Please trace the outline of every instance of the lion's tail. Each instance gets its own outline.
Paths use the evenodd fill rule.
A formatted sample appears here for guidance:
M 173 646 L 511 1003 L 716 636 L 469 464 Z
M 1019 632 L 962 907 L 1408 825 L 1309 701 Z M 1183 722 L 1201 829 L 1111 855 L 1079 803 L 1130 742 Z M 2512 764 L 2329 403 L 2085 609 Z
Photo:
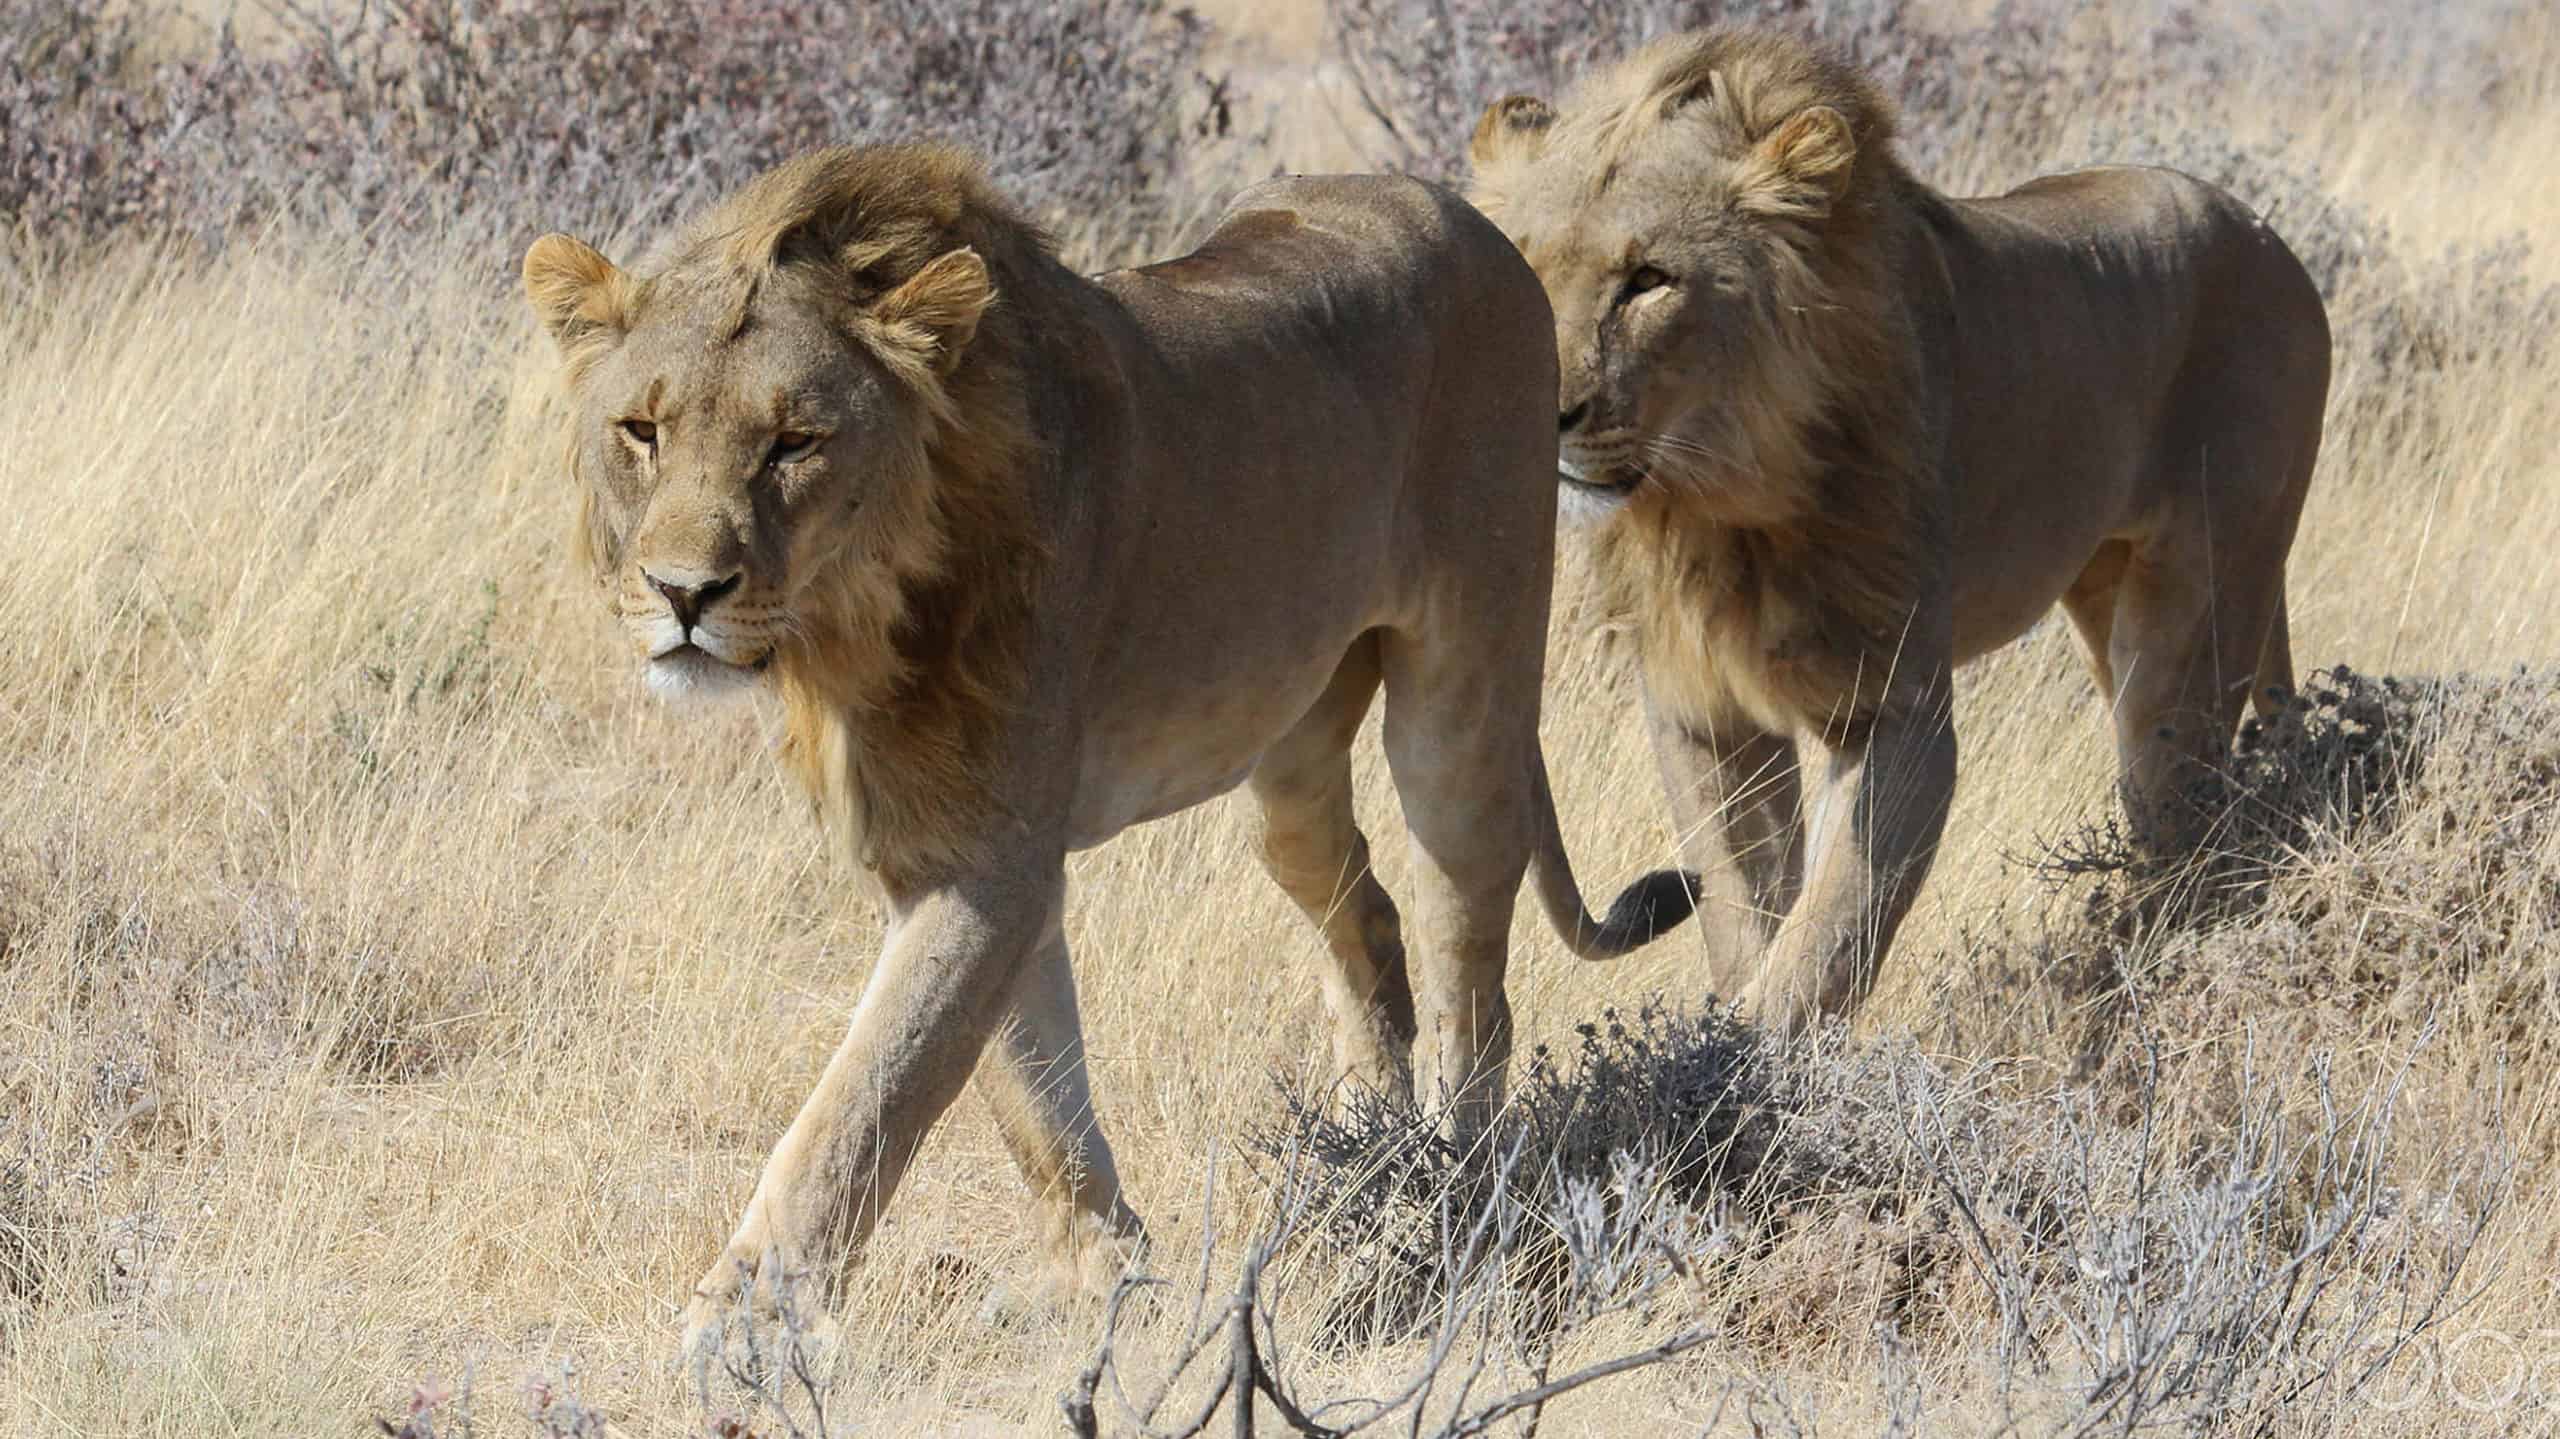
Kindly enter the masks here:
M 1581 960 L 1602 960 L 1620 957 L 1676 927 L 1693 914 L 1702 887 L 1698 874 L 1670 868 L 1647 874 L 1625 889 L 1616 899 L 1605 918 L 1595 918 L 1586 907 L 1565 848 L 1542 752 L 1533 758 L 1538 831 L 1532 861 L 1537 892 L 1548 919 L 1570 950 Z

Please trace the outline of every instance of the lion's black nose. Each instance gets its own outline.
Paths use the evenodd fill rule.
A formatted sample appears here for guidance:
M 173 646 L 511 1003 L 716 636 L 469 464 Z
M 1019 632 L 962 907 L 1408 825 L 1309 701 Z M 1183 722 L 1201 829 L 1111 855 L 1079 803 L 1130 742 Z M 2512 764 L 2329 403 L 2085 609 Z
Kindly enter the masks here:
M 649 582 L 666 600 L 681 629 L 689 633 L 698 623 L 702 612 L 719 599 L 737 589 L 743 576 L 738 571 L 717 580 L 689 585 L 668 580 L 643 570 Z
M 1559 434 L 1569 434 L 1580 426 L 1590 413 L 1591 407 L 1590 402 L 1586 401 L 1560 413 L 1559 424 Z

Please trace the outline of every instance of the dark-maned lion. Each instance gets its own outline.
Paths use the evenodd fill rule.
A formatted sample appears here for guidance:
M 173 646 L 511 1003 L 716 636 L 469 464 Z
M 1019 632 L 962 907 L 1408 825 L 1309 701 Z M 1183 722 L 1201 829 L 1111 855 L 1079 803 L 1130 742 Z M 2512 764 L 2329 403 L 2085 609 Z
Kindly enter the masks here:
M 1560 107 L 1517 95 L 1490 106 L 1474 137 L 1475 199 L 1531 259 L 1556 310 L 1562 487 L 1569 506 L 1596 513 L 1598 564 L 1641 653 L 1650 724 L 1677 816 L 1709 883 L 1707 924 L 1722 988 L 1784 1027 L 1862 999 L 1936 851 L 1954 785 L 1957 751 L 1947 715 L 1951 667 L 2016 638 L 2059 600 L 2077 629 L 2117 731 L 2123 796 L 2139 837 L 2167 852 L 2194 842 L 2198 817 L 2181 799 L 2195 768 L 2223 757 L 2244 704 L 2291 680 L 2283 571 L 2320 442 L 2331 348 L 2322 302 L 2300 264 L 2268 227 L 2230 195 L 2165 169 L 2110 168 L 2046 177 L 1995 199 L 1949 200 L 1911 176 L 1892 154 L 1890 112 L 1864 77 L 1789 37 L 1727 30 L 1666 39 L 1589 80 Z

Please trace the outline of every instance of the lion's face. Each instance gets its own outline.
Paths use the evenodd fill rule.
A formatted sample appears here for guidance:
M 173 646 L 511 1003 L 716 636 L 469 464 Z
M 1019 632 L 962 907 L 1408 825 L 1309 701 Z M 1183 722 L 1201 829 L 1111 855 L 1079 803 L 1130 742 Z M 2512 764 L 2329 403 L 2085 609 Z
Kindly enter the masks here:
M 1631 195 L 1548 226 L 1524 225 L 1515 236 L 1547 289 L 1555 312 L 1560 377 L 1559 412 L 1560 476 L 1569 500 L 1603 511 L 1617 507 L 1651 477 L 1727 480 L 1738 466 L 1725 433 L 1728 407 L 1747 398 L 1734 380 L 1762 370 L 1771 330 L 1763 311 L 1774 260 L 1756 226 L 1728 211 L 1698 217 L 1700 224 L 1676 224 L 1646 197 Z
M 1735 524 L 1776 523 L 1802 500 L 1768 446 L 1789 441 L 1818 388 L 1817 369 L 1802 351 L 1795 314 L 1807 301 L 1823 218 L 1855 154 L 1838 112 L 1815 107 L 1757 142 L 1732 143 L 1711 100 L 1694 101 L 1695 115 L 1674 113 L 1640 146 L 1599 136 L 1549 143 L 1556 116 L 1542 102 L 1516 96 L 1491 108 L 1476 133 L 1477 202 L 1515 241 L 1542 281 L 1554 310 L 1559 363 L 1560 478 L 1568 510 L 1603 516 L 1663 489 L 1679 489 L 1688 508 Z
M 649 687 L 661 695 L 716 695 L 748 689 L 787 647 L 808 640 L 813 616 L 841 611 L 848 575 L 892 576 L 928 562 L 932 524 L 920 375 L 967 337 L 916 323 L 896 292 L 866 305 L 826 290 L 824 273 L 777 269 L 748 286 L 731 277 L 675 273 L 636 283 L 575 242 L 558 236 L 539 242 L 525 263 L 529 291 L 560 339 L 570 362 L 575 415 L 571 459 L 584 491 L 583 541 L 597 579 L 643 662 Z M 984 268 L 965 250 L 927 269 L 966 270 L 983 286 Z

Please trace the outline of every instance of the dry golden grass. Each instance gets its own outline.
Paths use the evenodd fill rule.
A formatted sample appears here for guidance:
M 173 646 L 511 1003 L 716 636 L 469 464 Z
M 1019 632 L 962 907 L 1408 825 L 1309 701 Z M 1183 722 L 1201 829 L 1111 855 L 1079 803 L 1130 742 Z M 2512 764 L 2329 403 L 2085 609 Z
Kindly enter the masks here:
M 476 1374 L 485 1432 L 517 1432 L 518 1380 L 543 1373 L 639 1434 L 700 1431 L 672 1354 L 676 1309 L 838 1035 L 876 951 L 878 919 L 821 866 L 808 824 L 765 760 L 759 715 L 682 715 L 650 706 L 562 552 L 569 502 L 548 424 L 549 357 L 516 310 L 510 255 L 459 254 L 429 238 L 387 251 L 288 234 L 211 261 L 133 250 L 74 264 L 22 247 L 0 260 L 0 508 L 12 537 L 0 608 L 0 1160 L 23 1180 L 0 1188 L 35 1257 L 0 1271 L 0 1433 L 345 1433 L 429 1374 Z M 2291 578 L 2298 657 L 2400 672 L 2509 667 L 2560 644 L 2560 390 L 2532 335 L 2490 332 L 2459 292 L 2438 297 L 2480 348 L 2478 359 L 2387 384 L 2349 364 Z M 1242 803 L 1225 800 L 1079 858 L 1069 919 L 1103 1115 L 1169 1271 L 1196 1254 L 1203 1166 L 1277 1111 L 1265 1070 L 1293 1073 L 1322 1046 L 1307 929 L 1249 861 Z M 1007 1432 L 1044 1425 L 1091 1342 L 1090 1315 L 1020 1329 L 979 1323 L 983 1278 L 938 1279 L 946 1253 L 1000 1275 L 1023 1262 L 1017 1181 L 973 1100 L 934 1134 L 861 1271 L 839 1403 L 883 1432 Z M 1964 676 L 1965 775 L 1944 858 L 1859 1032 L 1936 1034 L 1983 933 L 2035 908 L 2011 854 L 2104 804 L 2109 771 L 2101 718 L 2063 631 L 2051 625 Z M 2379 75 L 2319 114 L 2259 117 L 2299 163 L 2421 249 L 2509 230 L 2560 233 L 2560 94 L 2545 93 L 2491 128 L 2438 129 Z M 2471 1081 L 2497 1068 L 2527 1168 L 2478 1258 L 2475 1323 L 2515 1332 L 2537 1365 L 2560 1358 L 2547 1275 L 2560 1224 L 2547 1184 L 2555 1056 L 2512 1037 L 2552 1016 L 2482 1004 L 2450 1012 L 2433 1038 L 2409 1180 L 2486 1134 Z M 1624 672 L 1567 601 L 1557 623 L 1546 730 L 1568 834 L 1595 893 L 1671 852 Z M 1776 1353 L 1701 1356 L 1557 1407 L 1547 1433 L 1626 1433 L 1705 1424 L 1735 1373 L 1775 1374 L 1855 1431 L 1878 1383 L 1865 1335 L 1841 1332 Z M 1516 932 L 1514 999 L 1531 1042 L 1655 990 L 1698 1000 L 1696 952 L 1675 941 L 1613 966 L 1577 966 L 1525 911 Z M 1363 802 L 1391 889 L 1402 880 L 1397 827 L 1372 745 Z M 1217 1209 L 1227 1249 L 1267 1195 L 1230 1156 Z M 2416 1022 L 2381 1014 L 2345 1048 L 2370 1067 L 2411 1049 Z M 1374 1386 L 1410 1354 L 1317 1356 L 1301 1374 Z M 2482 1418 L 2446 1401 L 2395 1418 L 2409 1433 L 2478 1433 Z M 1974 152 L 1958 185 L 2020 178 L 2041 156 Z M 1964 1433 L 1961 1354 L 1914 1358 L 1949 1386 L 1943 1422 Z M 2539 930 L 2502 951 L 2521 972 L 2553 966 L 2560 930 Z M 1994 1024 L 2029 1061 L 2062 1063 L 2024 1023 Z M 2450 841 L 2413 862 L 2460 863 Z

